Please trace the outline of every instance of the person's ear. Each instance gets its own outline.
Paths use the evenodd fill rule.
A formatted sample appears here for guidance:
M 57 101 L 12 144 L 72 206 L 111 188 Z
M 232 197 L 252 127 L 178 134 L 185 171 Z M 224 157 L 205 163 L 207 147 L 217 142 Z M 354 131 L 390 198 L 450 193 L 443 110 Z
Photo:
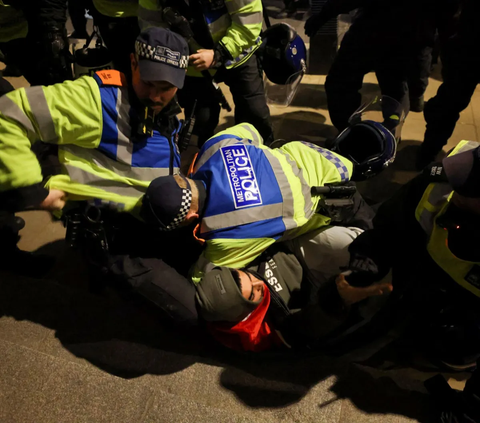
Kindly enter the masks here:
M 130 55 L 132 70 L 136 70 L 138 66 L 138 62 L 135 57 L 135 55 L 136 54 L 132 53 Z
M 199 215 L 198 212 L 190 211 L 189 211 L 185 219 L 185 221 L 188 221 L 189 223 L 189 224 L 194 222 L 195 221 L 199 219 Z

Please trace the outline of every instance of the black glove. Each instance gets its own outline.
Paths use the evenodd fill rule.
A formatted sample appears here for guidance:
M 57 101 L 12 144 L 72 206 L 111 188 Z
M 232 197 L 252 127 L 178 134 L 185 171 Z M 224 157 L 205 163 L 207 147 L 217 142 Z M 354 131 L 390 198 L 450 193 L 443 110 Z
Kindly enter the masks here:
M 371 258 L 355 253 L 351 255 L 349 269 L 353 272 L 360 272 L 367 273 L 373 275 L 378 275 L 379 273 L 378 267 L 374 261 Z
M 304 27 L 305 31 L 305 34 L 310 37 L 313 37 L 318 31 L 325 23 L 326 22 L 322 14 L 320 13 L 310 17 L 306 22 Z

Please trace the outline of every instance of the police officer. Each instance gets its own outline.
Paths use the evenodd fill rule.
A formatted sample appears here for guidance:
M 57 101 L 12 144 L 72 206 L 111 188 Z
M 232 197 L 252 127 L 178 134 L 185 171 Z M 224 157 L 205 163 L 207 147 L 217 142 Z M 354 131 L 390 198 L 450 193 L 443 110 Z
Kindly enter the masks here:
M 361 105 L 361 96 L 359 92 L 362 86 L 364 77 L 368 72 L 375 71 L 382 94 L 390 96 L 402 104 L 407 113 L 409 109 L 408 89 L 407 81 L 410 70 L 424 48 L 433 46 L 436 29 L 442 32 L 455 12 L 456 0 L 444 0 L 440 2 L 431 0 L 407 0 L 400 2 L 387 2 L 380 0 L 328 0 L 319 13 L 309 18 L 304 26 L 307 36 L 313 36 L 323 24 L 342 13 L 348 13 L 354 9 L 359 8 L 353 23 L 344 37 L 340 48 L 328 74 L 325 85 L 329 112 L 333 124 L 340 132 L 347 127 L 349 117 Z
M 435 163 L 427 167 L 425 172 L 414 179 L 380 207 L 374 220 L 374 228 L 360 235 L 349 247 L 352 259 L 358 263 L 365 262 L 365 269 L 369 269 L 379 277 L 392 269 L 394 293 L 412 299 L 407 306 L 410 313 L 415 315 L 415 326 L 423 328 L 419 337 L 426 344 L 422 347 L 437 361 L 454 368 L 463 368 L 474 363 L 480 352 L 480 265 L 479 233 L 480 195 L 480 148 L 477 143 L 462 141 L 451 154 L 440 163 Z M 467 385 L 465 397 L 466 405 L 464 409 L 473 421 L 479 421 L 480 384 L 477 371 Z
M 31 85 L 48 85 L 72 79 L 72 75 L 68 49 L 68 43 L 65 26 L 67 5 L 65 0 L 42 0 L 33 2 L 22 0 L 0 1 L 0 48 L 5 55 L 8 62 L 18 67 L 21 72 Z
M 137 18 L 138 0 L 126 0 L 122 1 L 108 0 L 87 0 L 90 4 L 88 8 L 94 19 L 94 23 L 98 26 L 103 40 L 109 51 L 115 68 L 128 76 L 130 72 L 130 55 L 134 50 L 135 40 L 140 31 Z
M 141 0 L 139 4 L 139 21 L 141 27 L 152 25 L 166 25 L 162 13 L 163 7 L 170 6 L 192 22 L 192 28 L 195 40 L 202 48 L 196 53 L 191 52 L 185 87 L 179 94 L 179 100 L 187 115 L 191 113 L 196 99 L 196 124 L 193 132 L 198 138 L 199 147 L 213 135 L 219 119 L 220 107 L 218 99 L 212 94 L 212 79 L 202 77 L 201 71 L 208 71 L 215 76 L 215 82 L 226 82 L 232 93 L 235 106 L 235 123 L 248 122 L 255 126 L 268 146 L 273 140 L 273 136 L 269 110 L 266 101 L 261 73 L 259 70 L 255 53 L 261 43 L 260 35 L 263 21 L 262 4 L 261 0 L 249 0 L 240 2 L 220 0 L 169 1 L 151 0 Z
M 189 47 L 182 38 L 168 30 L 151 28 L 137 38 L 137 53 L 131 56 L 132 78 L 129 82 L 117 71 L 102 71 L 91 77 L 85 77 L 49 87 L 33 87 L 19 89 L 0 98 L 0 119 L 2 130 L 0 160 L 0 202 L 2 209 L 11 212 L 34 208 L 53 210 L 63 208 L 67 195 L 70 200 L 95 200 L 99 203 L 108 203 L 112 208 L 134 213 L 139 207 L 139 200 L 152 179 L 179 171 L 180 159 L 176 144 L 180 123 L 176 117 L 179 109 L 174 100 L 177 89 L 183 86 Z M 64 169 L 63 174 L 51 177 L 45 185 L 39 163 L 30 146 L 35 141 L 59 145 L 58 158 Z M 150 54 L 158 48 L 169 49 L 178 56 L 178 61 L 167 60 L 160 54 Z
M 476 16 L 480 13 L 480 5 L 478 1 L 472 0 L 467 0 L 463 2 L 458 25 L 458 34 L 447 41 L 443 58 L 443 83 L 439 88 L 435 97 L 429 100 L 425 107 L 426 133 L 417 160 L 417 166 L 419 170 L 435 160 L 436 156 L 447 143 L 453 132 L 461 112 L 468 107 L 472 96 L 480 80 L 480 57 L 475 52 L 480 40 L 480 30 Z
M 311 188 L 331 183 L 335 184 L 348 183 L 352 174 L 352 163 L 343 157 L 310 143 L 300 142 L 291 142 L 278 149 L 271 149 L 263 145 L 258 131 L 251 124 L 241 124 L 215 135 L 203 146 L 194 163 L 191 179 L 168 177 L 158 178 L 151 184 L 143 201 L 142 213 L 146 221 L 165 230 L 172 230 L 187 223 L 199 222 L 195 235 L 207 246 L 194 271 L 194 281 L 200 280 L 206 268 L 212 264 L 239 268 L 248 264 L 279 239 L 288 239 L 330 224 L 331 219 L 326 212 L 318 213 L 323 197 L 311 193 Z M 353 225 L 365 204 L 358 193 L 346 214 L 338 216 L 338 223 Z
M 196 297 L 200 316 L 207 322 L 208 329 L 219 342 L 233 349 L 251 351 L 260 351 L 281 346 L 292 348 L 311 348 L 326 347 L 327 338 L 336 330 L 338 337 L 348 326 L 344 324 L 352 305 L 374 295 L 379 295 L 392 289 L 388 283 L 363 287 L 351 286 L 342 274 L 334 283 L 335 276 L 349 266 L 348 245 L 363 231 L 358 228 L 330 226 L 272 247 L 250 265 L 240 270 L 218 267 L 208 272 L 200 283 L 196 285 L 197 292 Z
M 14 271 L 23 275 L 36 278 L 44 276 L 54 263 L 53 257 L 21 250 L 16 246 L 19 239 L 19 232 L 25 225 L 25 221 L 20 217 L 8 210 L 4 210 L 0 209 L 0 270 L 7 270 Z M 13 86 L 5 79 L 0 76 L 0 97 L 5 94 L 14 90 Z

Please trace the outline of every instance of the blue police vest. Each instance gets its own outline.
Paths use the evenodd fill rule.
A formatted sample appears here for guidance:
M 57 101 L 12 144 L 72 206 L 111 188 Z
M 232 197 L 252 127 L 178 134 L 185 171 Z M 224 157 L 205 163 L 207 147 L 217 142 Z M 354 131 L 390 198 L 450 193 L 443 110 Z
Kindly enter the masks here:
M 135 112 L 130 105 L 127 87 L 104 84 L 100 78 L 95 73 L 94 78 L 99 86 L 102 104 L 103 126 L 102 130 L 101 141 L 97 149 L 108 157 L 114 160 L 136 168 L 147 168 L 166 169 L 160 176 L 169 175 L 171 157 L 173 153 L 173 173 L 179 173 L 180 163 L 180 154 L 175 141 L 181 126 L 176 117 L 178 124 L 171 136 L 170 140 L 154 129 L 152 136 L 145 136 L 141 139 L 135 134 L 136 128 L 131 127 L 132 116 Z
M 276 161 L 275 157 L 267 157 L 264 150 L 252 144 L 252 141 L 229 135 L 222 135 L 208 141 L 204 146 L 197 159 L 200 165 L 191 178 L 202 181 L 206 184 L 208 191 L 208 198 L 205 206 L 200 229 L 200 236 L 205 239 L 228 238 L 238 239 L 268 237 L 276 239 L 286 230 L 295 226 L 288 217 L 292 212 L 284 202 L 284 194 L 288 195 L 288 182 L 282 172 L 277 175 L 270 161 Z M 205 155 L 213 154 L 202 164 Z

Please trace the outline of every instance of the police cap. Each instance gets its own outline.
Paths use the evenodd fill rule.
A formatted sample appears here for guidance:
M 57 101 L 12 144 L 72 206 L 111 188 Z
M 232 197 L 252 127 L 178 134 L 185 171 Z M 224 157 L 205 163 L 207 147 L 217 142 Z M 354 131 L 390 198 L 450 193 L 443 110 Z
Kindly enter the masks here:
M 455 192 L 466 197 L 480 198 L 480 147 L 476 148 L 461 153 L 446 157 L 443 161 L 444 172 L 450 184 Z

